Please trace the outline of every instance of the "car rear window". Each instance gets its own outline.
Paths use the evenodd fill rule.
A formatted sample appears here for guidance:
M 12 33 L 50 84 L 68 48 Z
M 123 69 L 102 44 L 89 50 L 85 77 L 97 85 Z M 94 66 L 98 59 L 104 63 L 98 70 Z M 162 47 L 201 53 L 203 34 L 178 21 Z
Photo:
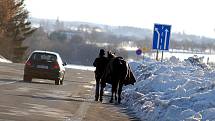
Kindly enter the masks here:
M 33 54 L 32 54 L 31 58 L 32 60 L 41 61 L 56 61 L 57 58 L 56 55 L 45 53 L 35 53 Z

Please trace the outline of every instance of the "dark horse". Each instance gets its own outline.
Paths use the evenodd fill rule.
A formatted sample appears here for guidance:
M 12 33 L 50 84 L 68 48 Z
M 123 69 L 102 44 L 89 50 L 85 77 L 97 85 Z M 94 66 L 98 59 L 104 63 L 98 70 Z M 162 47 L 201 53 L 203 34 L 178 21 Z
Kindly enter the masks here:
M 108 83 L 112 85 L 112 93 L 110 101 L 111 104 L 113 101 L 113 96 L 115 93 L 115 100 L 117 100 L 119 104 L 121 101 L 121 94 L 123 85 L 134 84 L 136 81 L 127 62 L 121 57 L 117 57 L 113 55 L 111 59 L 110 59 L 105 71 L 102 77 L 101 81 L 101 85 L 106 85 L 104 84 Z M 101 99 L 103 95 L 100 95 L 100 97 Z M 117 91 L 118 93 L 118 100 L 117 97 Z M 100 87 L 104 87 L 106 86 L 102 86 Z M 102 89 L 103 91 L 103 88 Z

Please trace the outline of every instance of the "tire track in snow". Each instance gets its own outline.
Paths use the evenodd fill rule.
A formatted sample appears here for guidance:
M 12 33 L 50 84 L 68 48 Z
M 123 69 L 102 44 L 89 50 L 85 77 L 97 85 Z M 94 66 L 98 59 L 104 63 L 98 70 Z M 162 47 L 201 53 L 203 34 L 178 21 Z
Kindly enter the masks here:
M 77 111 L 74 113 L 72 117 L 66 117 L 65 121 L 82 121 L 83 119 L 86 115 L 87 111 L 90 106 L 92 101 L 93 101 L 94 88 L 93 86 L 90 90 L 90 93 L 87 97 L 81 104 Z M 93 81 L 89 83 L 93 84 L 95 82 Z M 83 85 L 88 87 L 90 86 L 88 85 Z

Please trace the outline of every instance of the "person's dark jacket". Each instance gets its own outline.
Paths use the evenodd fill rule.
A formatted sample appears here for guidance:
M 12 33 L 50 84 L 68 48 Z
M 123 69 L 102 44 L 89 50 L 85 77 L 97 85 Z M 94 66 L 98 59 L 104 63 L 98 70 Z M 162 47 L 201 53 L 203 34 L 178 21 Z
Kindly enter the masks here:
M 96 69 L 95 72 L 96 76 L 101 77 L 103 74 L 107 65 L 108 61 L 108 59 L 106 57 L 102 56 L 97 58 L 96 58 L 94 62 L 93 61 L 93 66 L 97 68 Z

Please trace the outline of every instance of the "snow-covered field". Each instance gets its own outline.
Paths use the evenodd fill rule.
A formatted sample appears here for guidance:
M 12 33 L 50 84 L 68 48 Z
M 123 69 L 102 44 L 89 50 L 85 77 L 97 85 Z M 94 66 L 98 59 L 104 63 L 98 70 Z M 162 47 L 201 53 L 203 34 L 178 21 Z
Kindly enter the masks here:
M 142 62 L 130 62 L 133 71 L 137 81 L 134 86 L 128 86 L 124 87 L 122 104 L 135 111 L 137 115 L 141 120 L 146 121 L 204 121 L 210 121 L 215 120 L 215 71 L 206 65 L 191 58 L 189 60 L 183 61 L 178 60 L 176 57 L 171 57 L 169 61 L 164 61 L 163 63 L 155 61 L 150 59 L 146 59 Z
M 181 61 L 188 58 L 193 56 L 196 55 L 199 57 L 201 57 L 204 63 L 207 63 L 207 61 L 215 63 L 215 55 L 213 54 L 201 54 L 187 53 L 176 53 L 172 52 L 174 53 L 170 52 L 164 52 L 164 57 L 162 58 L 166 59 L 171 57 L 174 56 L 177 58 L 179 58 Z M 161 52 L 159 55 L 161 56 Z

